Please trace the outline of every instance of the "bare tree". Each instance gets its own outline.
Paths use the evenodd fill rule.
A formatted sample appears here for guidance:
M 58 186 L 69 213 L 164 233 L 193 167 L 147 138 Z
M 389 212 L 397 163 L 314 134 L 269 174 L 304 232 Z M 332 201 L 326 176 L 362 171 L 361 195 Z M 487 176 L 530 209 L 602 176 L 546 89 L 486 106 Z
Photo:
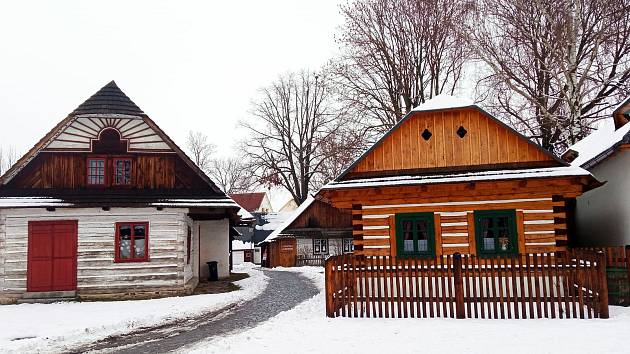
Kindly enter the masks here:
M 187 139 L 186 145 L 189 151 L 192 155 L 194 161 L 203 171 L 207 173 L 210 167 L 211 156 L 217 147 L 212 143 L 208 142 L 208 138 L 204 133 L 198 132 L 189 131 Z
M 227 158 L 223 159 L 213 159 L 210 164 L 208 171 L 210 177 L 222 190 L 228 194 L 247 192 L 252 190 L 256 184 L 255 179 L 250 172 L 242 159 L 234 158 Z
M 559 151 L 581 139 L 588 134 L 594 122 L 606 115 L 617 101 L 621 92 L 627 91 L 630 74 L 630 10 L 628 0 L 479 0 L 476 15 L 460 32 L 470 44 L 475 55 L 489 70 L 489 74 L 478 82 L 477 88 L 481 99 L 497 114 L 510 122 L 527 135 L 535 139 L 545 148 L 551 151 Z
M 309 196 L 309 190 L 314 190 L 335 176 L 339 171 L 332 171 L 322 168 L 330 161 L 334 161 L 348 152 L 347 145 L 355 142 L 341 139 L 347 129 L 345 112 L 335 105 L 334 94 L 328 75 L 324 72 L 316 74 L 304 71 L 284 75 L 268 87 L 261 90 L 261 97 L 252 104 L 253 120 L 242 122 L 242 126 L 249 131 L 249 137 L 241 144 L 248 159 L 251 173 L 258 181 L 270 185 L 281 185 L 289 191 L 297 204 L 301 204 Z
M 465 45 L 455 29 L 468 15 L 471 1 L 449 0 L 357 0 L 340 7 L 345 22 L 337 39 L 341 46 L 342 55 L 335 63 L 337 81 L 344 101 L 353 110 L 356 117 L 365 117 L 368 130 L 379 133 L 390 128 L 414 107 L 441 93 L 454 94 L 460 82 L 468 53 Z
M 4 174 L 8 170 L 11 168 L 18 158 L 16 150 L 10 146 L 8 148 L 4 148 L 0 147 L 0 175 Z

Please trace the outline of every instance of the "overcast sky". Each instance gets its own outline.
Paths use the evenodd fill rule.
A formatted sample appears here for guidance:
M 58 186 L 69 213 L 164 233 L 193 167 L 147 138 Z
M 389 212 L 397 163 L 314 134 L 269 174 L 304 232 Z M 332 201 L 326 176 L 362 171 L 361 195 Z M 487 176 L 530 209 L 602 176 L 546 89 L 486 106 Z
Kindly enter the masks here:
M 341 21 L 336 0 L 305 1 L 168 1 L 146 0 L 122 1 L 20 1 L 2 1 L 0 8 L 0 147 L 13 146 L 21 155 L 49 130 L 82 102 L 111 80 L 115 80 L 121 89 L 180 145 L 184 145 L 188 129 L 203 131 L 219 148 L 219 155 L 234 154 L 234 142 L 240 137 L 236 130 L 237 122 L 247 116 L 251 101 L 257 94 L 257 90 L 273 81 L 279 74 L 303 68 L 317 69 L 337 52 L 334 34 Z

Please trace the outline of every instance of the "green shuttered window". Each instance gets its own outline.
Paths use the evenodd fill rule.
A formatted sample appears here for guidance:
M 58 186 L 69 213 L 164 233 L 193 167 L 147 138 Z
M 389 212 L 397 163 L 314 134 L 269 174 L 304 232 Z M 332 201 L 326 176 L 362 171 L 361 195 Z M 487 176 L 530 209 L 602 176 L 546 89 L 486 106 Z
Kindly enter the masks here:
M 435 257 L 435 229 L 433 213 L 405 213 L 403 214 L 396 214 L 396 231 L 397 253 L 398 257 Z

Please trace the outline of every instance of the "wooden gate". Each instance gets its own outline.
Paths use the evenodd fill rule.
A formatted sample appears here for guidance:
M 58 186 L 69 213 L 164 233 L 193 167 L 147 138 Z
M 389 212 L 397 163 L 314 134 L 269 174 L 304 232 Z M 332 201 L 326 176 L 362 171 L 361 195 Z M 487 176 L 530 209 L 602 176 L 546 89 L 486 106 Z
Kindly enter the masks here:
M 66 291 L 75 290 L 77 285 L 77 221 L 31 221 L 28 225 L 28 251 L 27 274 L 27 291 L 32 292 L 59 291 Z
M 351 254 L 331 257 L 325 263 L 326 281 L 326 311 L 328 317 L 405 317 L 497 318 L 608 318 L 608 293 L 606 279 L 606 261 L 603 252 L 564 252 L 556 254 L 524 254 L 516 257 L 482 258 L 475 256 L 458 254 L 430 259 L 394 259 L 388 256 L 355 256 Z

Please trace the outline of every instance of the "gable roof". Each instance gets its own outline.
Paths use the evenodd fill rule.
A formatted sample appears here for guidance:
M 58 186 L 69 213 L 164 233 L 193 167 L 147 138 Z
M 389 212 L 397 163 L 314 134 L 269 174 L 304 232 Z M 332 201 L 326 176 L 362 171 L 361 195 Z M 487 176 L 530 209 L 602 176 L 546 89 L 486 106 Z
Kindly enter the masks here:
M 266 193 L 262 192 L 256 192 L 252 193 L 240 193 L 230 194 L 230 196 L 234 201 L 245 209 L 249 212 L 253 212 L 259 209 L 265 197 Z
M 59 136 L 65 132 L 68 127 L 83 117 L 93 120 L 100 115 L 106 117 L 98 119 L 105 124 L 112 124 L 116 120 L 108 117 L 112 116 L 120 116 L 119 119 L 136 120 L 144 125 L 160 138 L 162 143 L 166 145 L 171 151 L 179 156 L 184 162 L 189 167 L 207 184 L 210 189 L 220 197 L 227 197 L 197 165 L 174 142 L 168 135 L 125 95 L 115 82 L 111 81 L 83 103 L 53 128 L 8 170 L 0 178 L 0 187 L 6 184 L 43 150 L 47 148 Z M 96 129 L 102 129 L 96 122 Z
M 585 138 L 574 144 L 562 154 L 563 158 L 567 158 L 573 166 L 580 166 L 586 169 L 590 169 L 602 162 L 612 155 L 623 145 L 630 144 L 630 125 L 626 122 L 620 122 L 620 116 L 627 120 L 630 110 L 630 97 L 620 103 L 614 110 L 612 114 L 612 119 L 604 120 L 597 129 Z M 572 161 L 568 156 L 574 156 L 577 155 Z
M 145 114 L 127 95 L 123 93 L 113 80 L 112 80 L 75 109 L 70 115 L 95 114 L 120 114 L 140 116 L 145 116 Z
M 546 150 L 489 113 L 479 106 L 468 100 L 446 95 L 438 95 L 432 99 L 414 108 L 389 130 L 375 143 L 361 155 L 334 180 L 337 182 L 341 181 L 363 160 L 403 125 L 409 121 L 414 115 L 423 112 L 435 112 L 442 111 L 444 112 L 463 109 L 472 109 L 479 112 L 493 122 L 497 124 L 516 136 L 523 141 L 559 166 L 567 166 L 568 163 L 560 159 L 550 152 Z

